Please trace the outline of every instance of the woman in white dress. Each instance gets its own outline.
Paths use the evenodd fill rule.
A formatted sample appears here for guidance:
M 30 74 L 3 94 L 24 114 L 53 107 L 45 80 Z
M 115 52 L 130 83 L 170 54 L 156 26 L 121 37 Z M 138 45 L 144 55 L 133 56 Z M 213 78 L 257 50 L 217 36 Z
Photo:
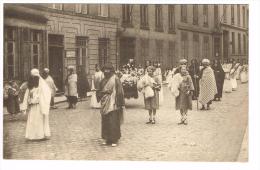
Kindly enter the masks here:
M 247 83 L 248 81 L 248 64 L 247 66 L 246 62 L 247 61 L 243 62 L 241 70 L 240 77 L 241 83 Z
M 229 64 L 227 60 L 222 66 L 223 69 L 225 73 L 225 78 L 223 87 L 223 91 L 227 93 L 231 93 L 232 91 L 232 86 L 230 78 L 230 71 L 232 66 L 230 62 Z
M 238 62 L 237 64 L 235 60 L 233 60 L 232 65 L 230 72 L 230 78 L 232 86 L 232 90 L 235 91 L 236 91 L 237 87 L 237 83 L 236 74 L 238 68 L 240 64 Z
M 28 117 L 27 121 L 25 138 L 29 140 L 35 140 L 48 139 L 50 136 L 49 117 L 49 113 L 51 97 L 51 91 L 49 87 L 39 74 L 39 70 L 37 69 L 32 69 L 31 72 L 31 76 L 28 82 L 28 89 L 26 90 L 23 102 L 21 106 L 21 110 L 25 113 L 27 112 L 28 113 Z
M 156 66 L 156 68 L 154 72 L 154 76 L 157 77 L 158 80 L 161 86 L 161 90 L 159 92 L 159 105 L 162 105 L 163 103 L 164 97 L 163 93 L 162 80 L 162 74 L 161 67 L 160 63 L 157 63 Z
M 91 103 L 91 107 L 94 108 L 101 108 L 101 106 L 100 102 L 97 101 L 96 92 L 98 90 L 100 90 L 100 83 L 101 81 L 104 77 L 103 73 L 100 69 L 98 64 L 96 64 L 95 67 L 96 71 L 92 79 L 92 88 L 91 92 L 92 90 Z

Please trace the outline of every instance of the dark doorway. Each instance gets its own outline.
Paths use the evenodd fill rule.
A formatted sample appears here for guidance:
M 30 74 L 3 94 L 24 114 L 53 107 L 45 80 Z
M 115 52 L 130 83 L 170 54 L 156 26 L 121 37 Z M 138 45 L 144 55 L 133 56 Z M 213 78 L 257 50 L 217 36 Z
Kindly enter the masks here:
M 229 32 L 224 30 L 223 33 L 223 57 L 224 59 L 228 59 L 229 44 Z
M 135 59 L 135 38 L 134 38 L 125 37 L 120 39 L 120 65 L 121 65 L 128 64 L 126 63 L 130 60 L 128 59 Z
M 49 63 L 50 75 L 52 76 L 57 87 L 59 92 L 63 91 L 64 87 L 63 86 L 63 49 L 63 36 L 59 35 L 49 35 Z
M 217 59 L 221 59 L 221 48 L 220 43 L 221 45 L 220 41 L 220 37 L 215 37 L 214 40 L 214 57 Z

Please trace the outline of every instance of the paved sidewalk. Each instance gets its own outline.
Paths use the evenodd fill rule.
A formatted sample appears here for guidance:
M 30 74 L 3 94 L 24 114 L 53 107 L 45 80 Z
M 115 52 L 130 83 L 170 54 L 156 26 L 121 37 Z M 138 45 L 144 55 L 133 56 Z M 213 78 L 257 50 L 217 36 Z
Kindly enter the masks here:
M 248 162 L 248 128 L 246 128 L 246 129 L 243 140 L 241 147 L 240 152 L 237 159 L 238 162 Z

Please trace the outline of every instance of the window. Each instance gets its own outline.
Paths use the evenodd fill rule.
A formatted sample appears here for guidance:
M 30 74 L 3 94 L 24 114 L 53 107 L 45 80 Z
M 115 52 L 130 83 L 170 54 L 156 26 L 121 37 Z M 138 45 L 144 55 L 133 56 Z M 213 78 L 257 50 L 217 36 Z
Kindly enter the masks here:
M 156 31 L 163 31 L 162 15 L 162 6 L 160 5 L 156 5 L 155 8 L 155 25 Z
M 132 10 L 133 6 L 131 5 L 122 5 L 122 22 L 123 26 L 132 26 Z
M 82 13 L 82 5 L 80 4 L 75 4 L 75 12 L 78 13 Z
M 141 54 L 140 58 L 141 56 L 142 61 L 146 61 L 149 57 L 149 40 L 147 39 L 141 39 L 140 43 L 141 49 L 140 54 Z
M 31 42 L 32 50 L 32 67 L 35 68 L 39 68 L 39 64 L 40 50 L 40 33 L 36 30 L 32 30 L 31 33 L 31 40 L 32 44 Z
M 237 8 L 237 23 L 239 27 L 240 25 L 240 5 L 238 3 Z
M 234 5 L 231 5 L 231 24 L 234 25 L 234 20 L 235 22 L 234 17 Z
M 59 4 L 55 3 L 56 4 L 52 4 L 52 8 L 55 9 L 59 10 L 63 10 L 63 4 Z
M 167 64 L 168 62 L 168 67 L 173 67 L 173 66 L 175 62 L 175 42 L 170 41 L 169 44 L 169 50 L 168 59 Z
M 98 15 L 104 17 L 108 17 L 109 15 L 109 5 L 105 4 L 100 4 L 99 6 Z
M 232 32 L 232 54 L 235 54 L 235 34 L 236 33 Z
M 241 54 L 241 35 L 242 34 L 238 33 L 238 53 Z
M 87 4 L 82 4 L 82 13 L 84 14 L 88 14 L 89 12 L 89 5 Z
M 199 52 L 199 34 L 198 33 L 194 33 L 193 36 L 193 48 L 194 54 L 193 58 L 199 58 L 200 57 Z
M 219 26 L 219 19 L 218 15 L 219 15 L 218 9 L 218 5 L 214 5 L 214 26 L 217 27 Z
M 99 52 L 99 64 L 101 67 L 105 65 L 104 64 L 108 62 L 109 60 L 109 39 L 105 38 L 101 38 L 100 37 L 98 46 Z
M 76 54 L 77 58 L 77 65 L 84 66 L 86 66 L 87 55 L 87 37 L 76 37 L 76 41 L 77 55 Z M 84 67 L 86 68 L 88 67 Z
M 193 5 L 193 23 L 194 25 L 198 25 L 198 5 Z
M 173 5 L 168 5 L 168 11 L 169 25 L 169 32 L 174 32 L 175 30 L 175 6 Z
M 141 28 L 144 29 L 148 29 L 149 28 L 148 17 L 148 5 L 140 5 L 140 11 L 141 21 L 140 25 L 141 23 Z
M 242 9 L 243 11 L 243 27 L 245 28 L 246 27 L 246 23 L 245 12 L 245 8 L 244 5 Z
M 247 46 L 246 35 L 244 33 L 243 38 L 243 45 L 244 51 L 243 49 L 245 55 L 246 53 L 247 55 Z
M 223 22 L 226 23 L 227 23 L 227 5 L 223 5 Z
M 181 35 L 181 57 L 187 59 L 188 57 L 188 36 L 187 32 L 182 32 Z
M 163 41 L 161 40 L 156 40 L 156 53 L 157 61 L 161 63 L 163 60 Z
M 208 5 L 203 5 L 203 16 L 204 20 L 203 24 L 206 28 L 208 25 Z
M 181 5 L 181 22 L 187 22 L 187 5 Z
M 248 27 L 249 22 L 248 24 L 249 18 L 249 12 L 247 8 L 247 16 L 246 20 L 248 20 L 244 23 L 247 23 L 243 25 L 247 25 L 245 27 L 247 26 Z
M 209 47 L 210 49 L 209 42 L 209 37 L 208 36 L 204 36 L 203 41 L 203 57 L 206 58 L 210 57 L 209 54 L 210 56 L 209 51 Z

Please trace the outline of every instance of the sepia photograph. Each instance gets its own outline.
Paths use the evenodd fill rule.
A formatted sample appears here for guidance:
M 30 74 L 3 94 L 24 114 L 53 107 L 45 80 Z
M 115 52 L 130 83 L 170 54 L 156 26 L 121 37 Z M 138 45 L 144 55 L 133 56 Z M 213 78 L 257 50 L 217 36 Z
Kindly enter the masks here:
M 96 161 L 137 161 L 198 162 L 239 162 L 247 163 L 249 159 L 249 62 L 249 4 L 242 3 L 232 4 L 195 4 L 196 2 L 188 4 L 168 3 L 145 4 L 79 3 L 3 3 L 3 37 L 3 64 L 3 160 L 73 160 Z

